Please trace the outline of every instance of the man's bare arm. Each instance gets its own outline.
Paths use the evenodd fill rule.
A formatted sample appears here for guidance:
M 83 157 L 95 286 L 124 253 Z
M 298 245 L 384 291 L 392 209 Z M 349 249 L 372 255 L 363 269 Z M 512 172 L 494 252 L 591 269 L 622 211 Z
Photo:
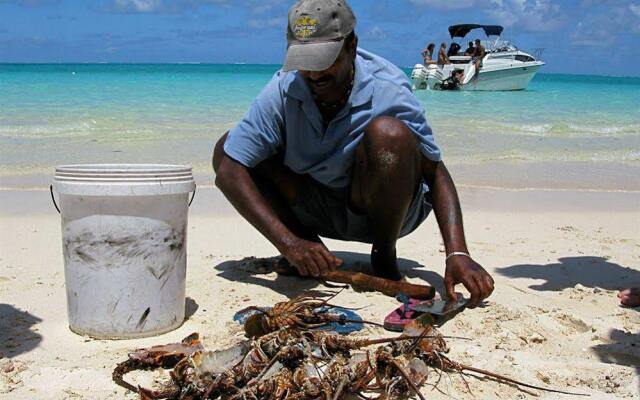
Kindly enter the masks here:
M 468 252 L 464 234 L 462 215 L 457 192 L 454 183 L 443 162 L 434 162 L 427 159 L 423 155 L 422 160 L 423 176 L 429 186 L 433 203 L 433 207 L 445 246 L 445 250 L 447 254 L 455 251 L 462 252 Z
M 247 168 L 226 156 L 223 156 L 217 169 L 215 183 L 240 214 L 246 219 L 272 243 L 282 253 L 287 244 L 293 240 L 294 235 L 280 220 L 259 191 Z
M 335 269 L 341 262 L 328 251 L 322 244 L 304 240 L 295 235 L 281 220 L 260 192 L 247 168 L 224 154 L 217 161 L 214 157 L 214 166 L 216 170 L 216 185 L 241 215 L 275 246 L 281 254 L 285 256 L 292 265 L 296 266 L 301 274 L 319 276 L 331 269 Z
M 462 215 L 459 199 L 454 183 L 446 167 L 443 162 L 434 162 L 422 156 L 422 170 L 423 176 L 429 186 L 433 203 L 433 208 L 444 243 L 447 256 L 454 252 L 463 252 L 468 254 L 464 231 Z M 494 288 L 494 282 L 490 275 L 477 263 L 469 257 L 463 256 L 453 256 L 446 261 L 445 284 L 449 298 L 456 298 L 454 288 L 456 284 L 462 283 L 472 295 L 468 306 L 474 307 L 491 294 Z

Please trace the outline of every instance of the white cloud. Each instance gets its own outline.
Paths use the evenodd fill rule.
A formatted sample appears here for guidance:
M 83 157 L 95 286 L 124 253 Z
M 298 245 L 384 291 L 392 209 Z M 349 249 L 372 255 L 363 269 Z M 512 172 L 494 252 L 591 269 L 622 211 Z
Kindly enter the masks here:
M 640 34 L 640 5 L 638 4 L 629 4 L 629 9 L 631 12 L 635 17 L 634 19 L 633 16 L 629 16 L 630 21 L 629 24 L 631 27 L 631 32 L 635 34 Z
M 286 10 L 281 10 L 282 6 L 288 6 L 287 0 L 250 0 L 245 6 L 248 10 L 250 17 L 247 24 L 252 28 L 261 29 L 279 28 L 282 32 L 286 32 L 287 20 L 287 14 Z
M 383 29 L 378 26 L 374 26 L 374 27 L 365 33 L 364 37 L 375 40 L 383 40 L 387 38 L 387 34 Z
M 115 0 L 114 6 L 118 11 L 125 12 L 137 12 L 144 13 L 155 12 L 159 10 L 162 6 L 162 0 Z
M 572 44 L 576 46 L 604 47 L 612 45 L 618 41 L 621 35 L 636 34 L 640 34 L 640 5 L 633 3 L 628 5 L 626 2 L 609 0 L 609 5 L 604 12 L 592 12 L 584 17 L 583 21 L 579 22 L 571 36 Z
M 111 5 L 113 10 L 124 13 L 180 13 L 186 10 L 193 10 L 205 5 L 218 6 L 226 6 L 230 4 L 231 0 L 112 0 Z
M 442 10 L 456 10 L 470 8 L 481 2 L 477 0 L 459 0 L 455 1 L 437 0 L 409 0 L 409 2 L 415 5 L 429 7 Z
M 249 26 L 253 28 L 259 29 L 276 28 L 281 27 L 283 32 L 285 31 L 287 22 L 284 17 L 275 17 L 273 18 L 265 18 L 267 19 L 259 18 L 253 18 L 248 21 Z
M 535 32 L 546 32 L 555 30 L 562 24 L 563 19 L 559 3 L 551 0 L 464 0 L 454 1 L 432 0 L 409 0 L 410 3 L 416 6 L 427 7 L 442 10 L 449 10 L 476 9 L 483 12 L 490 17 L 492 21 L 507 27 L 513 26 L 519 29 Z M 468 21 L 471 22 L 483 22 L 481 21 Z
M 56 1 L 58 0 L 0 0 L 0 4 L 6 3 L 7 4 L 13 4 L 11 3 L 18 4 L 24 6 L 35 7 L 49 4 L 58 2 Z
M 489 7 L 485 12 L 499 23 L 507 27 L 515 26 L 518 29 L 522 29 L 533 32 L 547 32 L 555 30 L 562 24 L 563 20 L 560 5 L 549 0 L 489 0 L 494 7 Z
M 605 25 L 596 20 L 589 20 L 585 23 L 579 22 L 571 37 L 571 42 L 573 46 L 596 47 L 606 47 L 611 45 L 614 43 L 615 37 Z
M 254 14 L 268 13 L 272 11 L 272 9 L 282 4 L 286 3 L 285 0 L 258 0 L 260 1 L 255 1 L 250 4 L 251 13 Z
M 289 5 L 287 0 L 247 0 L 243 1 L 225 0 L 110 0 L 110 7 L 108 10 L 120 13 L 176 14 L 182 14 L 188 12 L 193 12 L 205 7 L 214 8 L 219 7 L 243 9 L 247 11 L 248 17 L 246 21 L 247 25 L 253 28 L 273 28 L 286 26 L 286 9 L 281 8 Z

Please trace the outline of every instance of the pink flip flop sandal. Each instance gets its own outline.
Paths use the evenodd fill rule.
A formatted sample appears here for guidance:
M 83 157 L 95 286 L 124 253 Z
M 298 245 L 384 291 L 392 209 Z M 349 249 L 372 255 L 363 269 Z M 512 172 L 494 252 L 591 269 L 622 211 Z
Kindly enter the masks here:
M 408 302 L 400 306 L 387 315 L 384 320 L 384 328 L 391 331 L 402 332 L 405 325 L 423 314 L 423 313 L 414 311 L 409 308 L 422 302 L 424 300 L 412 299 L 408 299 Z M 437 292 L 434 298 L 436 300 L 441 299 Z

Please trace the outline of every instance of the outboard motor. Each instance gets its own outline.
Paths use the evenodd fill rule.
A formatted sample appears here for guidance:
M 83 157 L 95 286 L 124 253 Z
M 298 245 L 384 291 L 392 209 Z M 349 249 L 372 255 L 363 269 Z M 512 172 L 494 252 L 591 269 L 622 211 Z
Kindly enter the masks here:
M 413 69 L 411 75 L 412 83 L 412 90 L 423 90 L 427 88 L 427 84 L 428 72 L 424 65 L 420 64 L 416 64 Z

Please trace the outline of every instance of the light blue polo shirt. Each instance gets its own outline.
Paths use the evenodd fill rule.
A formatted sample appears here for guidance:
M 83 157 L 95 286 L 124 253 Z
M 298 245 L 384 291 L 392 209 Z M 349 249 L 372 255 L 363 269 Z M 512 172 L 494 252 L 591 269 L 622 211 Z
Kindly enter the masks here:
M 304 80 L 298 71 L 284 72 L 278 71 L 251 105 L 249 110 L 237 126 L 230 131 L 224 147 L 225 152 L 228 156 L 247 167 L 252 168 L 262 161 L 282 152 L 284 156 L 284 164 L 296 174 L 308 174 L 317 181 L 331 188 L 340 189 L 349 186 L 355 150 L 362 137 L 367 126 L 375 117 L 388 116 L 397 118 L 404 122 L 417 137 L 422 155 L 433 161 L 440 161 L 441 153 L 434 140 L 432 131 L 426 120 L 424 109 L 413 94 L 406 74 L 387 60 L 358 48 L 355 64 L 354 86 L 347 104 L 325 128 L 322 117 Z

